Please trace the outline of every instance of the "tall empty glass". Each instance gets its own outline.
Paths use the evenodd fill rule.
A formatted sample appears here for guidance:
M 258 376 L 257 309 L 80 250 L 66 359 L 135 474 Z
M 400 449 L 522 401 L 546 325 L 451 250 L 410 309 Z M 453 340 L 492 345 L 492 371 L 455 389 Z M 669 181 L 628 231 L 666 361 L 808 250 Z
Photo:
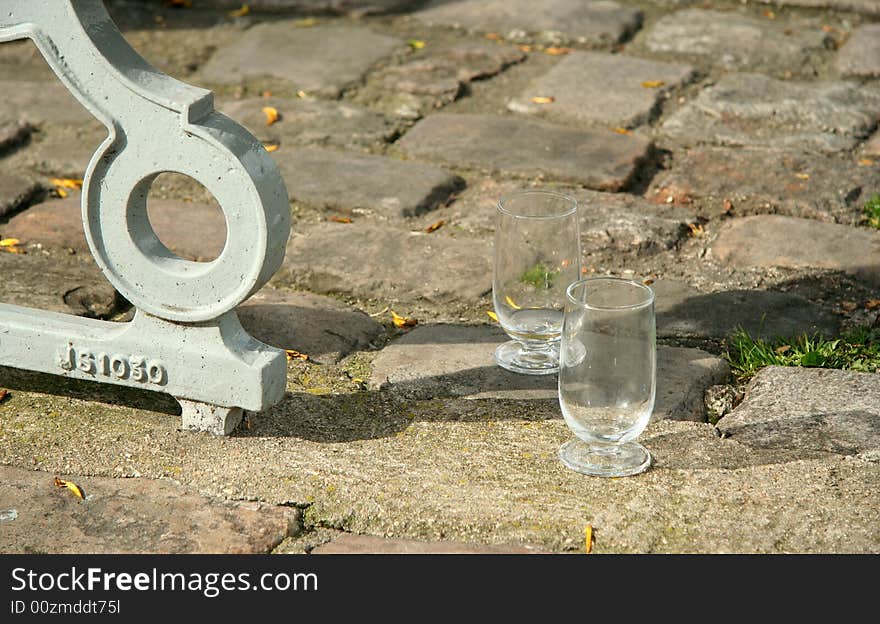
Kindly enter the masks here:
M 580 277 L 580 254 L 577 203 L 570 197 L 552 191 L 526 190 L 507 195 L 499 200 L 494 248 L 493 294 L 494 308 L 501 326 L 513 340 L 500 345 L 495 351 L 495 361 L 504 368 L 515 372 L 536 375 L 558 373 L 559 336 L 561 331 L 566 287 Z
M 577 438 L 566 443 L 559 449 L 559 457 L 566 466 L 581 473 L 598 476 L 627 476 L 644 471 L 651 463 L 650 453 L 635 440 L 647 426 L 654 406 L 656 380 L 656 339 L 653 291 L 640 283 L 611 277 L 600 277 L 577 281 L 568 287 L 561 341 L 559 396 L 564 419 Z

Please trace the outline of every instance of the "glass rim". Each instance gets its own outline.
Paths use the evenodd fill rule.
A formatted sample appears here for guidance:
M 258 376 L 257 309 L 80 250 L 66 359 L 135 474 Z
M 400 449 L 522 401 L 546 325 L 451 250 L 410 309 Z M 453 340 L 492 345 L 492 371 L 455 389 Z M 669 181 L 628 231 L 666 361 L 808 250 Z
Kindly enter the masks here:
M 635 310 L 649 306 L 654 303 L 655 297 L 654 291 L 647 285 L 636 281 L 614 276 L 596 276 L 594 277 L 582 278 L 570 284 L 566 289 L 566 298 L 572 304 L 582 308 L 601 311 L 612 311 Z M 647 294 L 646 298 L 638 303 L 623 305 L 597 305 L 591 304 L 575 299 L 572 293 L 574 289 L 589 283 L 594 283 L 596 282 L 607 282 L 619 284 L 624 284 L 635 287 Z
M 566 217 L 576 213 L 578 206 L 577 200 L 570 196 L 560 192 L 552 190 L 538 189 L 523 189 L 508 193 L 500 197 L 496 205 L 498 211 L 513 218 L 520 219 L 546 220 Z M 546 215 L 518 214 L 509 210 L 504 206 L 504 202 L 514 198 L 521 197 L 528 195 L 541 195 L 554 197 L 570 203 L 568 209 L 557 214 Z

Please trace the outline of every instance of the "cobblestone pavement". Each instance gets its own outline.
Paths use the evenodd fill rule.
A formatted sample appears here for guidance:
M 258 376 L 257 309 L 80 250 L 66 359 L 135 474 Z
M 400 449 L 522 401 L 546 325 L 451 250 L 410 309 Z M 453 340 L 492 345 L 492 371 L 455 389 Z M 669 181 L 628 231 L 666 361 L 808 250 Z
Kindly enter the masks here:
M 174 403 L 166 398 L 0 369 L 0 386 L 10 390 L 0 405 L 0 552 L 585 552 L 584 527 L 594 528 L 593 552 L 880 552 L 880 374 L 770 367 L 759 373 L 716 425 L 708 423 L 704 393 L 738 395 L 723 353 L 726 339 L 738 326 L 765 337 L 819 332 L 833 338 L 852 327 L 877 323 L 880 294 L 880 230 L 870 227 L 862 207 L 880 188 L 880 2 L 873 0 L 541 0 L 252 0 L 246 13 L 236 1 L 193 0 L 187 9 L 156 1 L 112 0 L 107 4 L 133 46 L 171 76 L 215 90 L 217 106 L 271 146 L 290 193 L 293 227 L 283 267 L 265 289 L 239 309 L 243 325 L 261 340 L 311 356 L 289 362 L 289 393 L 279 406 L 249 417 L 228 439 L 182 432 Z M 520 187 L 557 188 L 579 200 L 586 272 L 654 280 L 658 317 L 658 405 L 642 440 L 656 458 L 651 470 L 635 478 L 603 480 L 568 472 L 556 459 L 556 448 L 570 436 L 555 400 L 555 379 L 510 375 L 493 364 L 491 352 L 504 335 L 489 318 L 494 204 L 501 194 Z M 110 320 L 128 320 L 132 312 L 94 265 L 79 224 L 78 191 L 58 188 L 52 178 L 79 178 L 106 132 L 63 89 L 29 41 L 0 45 L 0 238 L 19 238 L 24 254 L 0 253 L 0 301 Z M 222 249 L 226 226 L 213 198 L 192 180 L 166 172 L 151 188 L 150 218 L 163 241 L 182 257 L 210 260 Z M 55 474 L 79 482 L 88 496 L 82 503 L 52 484 Z M 415 328 L 395 328 L 390 311 L 418 320 Z M 267 126 L 262 107 L 275 106 L 281 119 Z

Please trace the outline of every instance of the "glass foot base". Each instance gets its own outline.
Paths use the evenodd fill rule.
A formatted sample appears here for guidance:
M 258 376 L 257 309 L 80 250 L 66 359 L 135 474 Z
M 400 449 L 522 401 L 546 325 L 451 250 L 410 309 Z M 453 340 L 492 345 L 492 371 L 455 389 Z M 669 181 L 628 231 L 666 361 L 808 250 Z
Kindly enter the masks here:
M 558 373 L 559 365 L 558 344 L 554 344 L 543 350 L 527 350 L 519 341 L 510 341 L 500 345 L 496 350 L 494 355 L 495 361 L 501 367 L 516 373 L 535 375 L 546 375 Z
M 635 442 L 628 442 L 614 447 L 598 447 L 592 446 L 578 439 L 563 443 L 558 452 L 558 456 L 565 466 L 580 473 L 593 476 L 614 477 L 631 476 L 645 471 L 651 465 L 651 456 L 646 448 Z

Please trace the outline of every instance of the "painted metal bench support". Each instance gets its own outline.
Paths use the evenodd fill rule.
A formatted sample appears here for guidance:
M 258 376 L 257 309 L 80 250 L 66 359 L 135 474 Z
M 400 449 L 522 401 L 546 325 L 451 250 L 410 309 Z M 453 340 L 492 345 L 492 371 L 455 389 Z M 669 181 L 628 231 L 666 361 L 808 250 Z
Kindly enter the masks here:
M 227 435 L 241 419 L 243 409 L 260 412 L 284 396 L 286 381 L 286 354 L 249 336 L 240 325 L 233 309 L 264 285 L 281 264 L 291 224 L 287 193 L 277 167 L 261 144 L 244 128 L 213 110 L 213 93 L 178 81 L 150 66 L 126 42 L 99 0 L 3 0 L 0 15 L 0 42 L 31 37 L 56 74 L 78 100 L 109 129 L 108 137 L 94 154 L 85 173 L 82 197 L 83 225 L 93 257 L 114 287 L 138 309 L 131 323 L 110 323 L 0 303 L 0 365 L 169 393 L 181 402 L 184 427 Z M 146 198 L 154 178 L 167 171 L 186 174 L 204 185 L 217 199 L 226 218 L 227 242 L 217 259 L 203 264 L 177 257 L 160 242 L 147 217 Z

